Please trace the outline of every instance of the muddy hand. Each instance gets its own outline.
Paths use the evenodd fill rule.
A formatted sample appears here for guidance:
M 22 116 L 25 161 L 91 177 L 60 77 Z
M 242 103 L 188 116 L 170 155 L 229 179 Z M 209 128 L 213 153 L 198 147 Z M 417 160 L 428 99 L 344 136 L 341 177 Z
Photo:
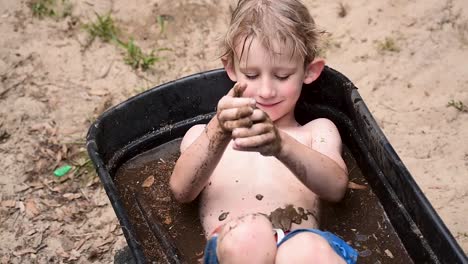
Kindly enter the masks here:
M 259 109 L 255 109 L 251 116 L 253 123 L 252 127 L 243 127 L 235 128 L 232 133 L 234 140 L 233 148 L 237 150 L 245 151 L 258 152 L 265 156 L 275 156 L 281 151 L 281 136 L 271 120 L 265 112 Z
M 217 115 L 218 121 L 222 130 L 226 133 L 231 133 L 235 128 L 248 127 L 252 126 L 251 116 L 254 110 L 255 106 L 255 100 L 251 98 L 243 98 L 242 95 L 248 85 L 236 83 L 233 88 L 229 91 L 227 95 L 222 98 L 218 103 L 217 111 Z

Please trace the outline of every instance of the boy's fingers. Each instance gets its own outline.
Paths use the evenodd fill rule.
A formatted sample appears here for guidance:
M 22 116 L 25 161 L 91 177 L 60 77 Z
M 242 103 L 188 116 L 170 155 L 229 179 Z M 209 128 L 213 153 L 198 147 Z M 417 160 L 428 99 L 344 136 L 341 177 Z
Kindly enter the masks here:
M 240 84 L 234 87 L 234 97 L 242 97 L 243 93 L 247 87 L 247 85 L 245 84 Z
M 218 105 L 218 109 L 225 109 L 241 107 L 245 106 L 249 106 L 253 108 L 254 108 L 256 103 L 255 99 L 251 98 L 234 98 L 226 96 L 225 96 L 219 101 Z
M 243 106 L 245 107 L 233 108 L 226 109 L 222 110 L 219 114 L 217 118 L 223 121 L 227 121 L 234 120 L 250 116 L 253 112 L 253 108 L 249 106 Z
M 275 140 L 275 135 L 272 133 L 266 133 L 268 134 L 263 134 L 255 136 L 244 138 L 236 138 L 235 140 L 235 144 L 237 147 L 243 149 L 241 150 L 252 148 L 257 148 L 262 146 Z
M 229 90 L 227 96 L 229 96 L 234 97 L 236 88 L 237 88 L 238 85 L 239 87 L 239 83 L 235 83 L 233 87 Z
M 244 84 L 236 83 L 230 91 L 229 91 L 227 95 L 233 97 L 242 97 L 243 93 L 248 85 Z
M 233 121 L 228 121 L 224 122 L 224 128 L 231 131 L 235 129 L 235 128 L 244 127 L 250 127 L 252 126 L 252 122 L 250 118 L 248 117 L 240 119 Z
M 268 119 L 269 118 L 267 114 L 263 111 L 259 109 L 254 109 L 253 114 L 252 112 L 251 118 L 254 123 L 262 122 Z
M 236 128 L 233 130 L 232 135 L 234 138 L 244 138 L 251 137 L 267 133 L 267 132 L 271 131 L 271 124 L 270 126 L 267 124 L 259 123 L 253 125 L 249 128 L 244 127 Z

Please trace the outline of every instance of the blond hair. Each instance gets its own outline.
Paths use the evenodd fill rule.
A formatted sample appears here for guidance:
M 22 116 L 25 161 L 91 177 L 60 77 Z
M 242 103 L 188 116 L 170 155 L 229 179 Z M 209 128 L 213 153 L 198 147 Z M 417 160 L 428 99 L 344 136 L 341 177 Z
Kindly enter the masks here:
M 298 54 L 304 59 L 304 63 L 308 64 L 315 58 L 318 48 L 318 43 L 319 35 L 313 19 L 308 10 L 299 0 L 239 0 L 238 4 L 232 15 L 230 24 L 227 32 L 221 44 L 221 48 L 223 53 L 222 57 L 227 59 L 228 63 L 233 63 L 234 54 L 241 58 L 245 50 L 247 40 L 252 40 L 255 38 L 262 43 L 265 48 L 274 55 L 273 45 L 279 40 L 281 44 L 287 44 L 292 50 L 291 56 Z M 241 54 L 235 54 L 235 45 L 242 44 Z

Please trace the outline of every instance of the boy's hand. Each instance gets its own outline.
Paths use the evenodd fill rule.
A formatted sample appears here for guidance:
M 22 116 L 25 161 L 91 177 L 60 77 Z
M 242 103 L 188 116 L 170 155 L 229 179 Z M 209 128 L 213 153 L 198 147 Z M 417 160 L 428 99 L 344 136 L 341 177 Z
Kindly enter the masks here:
M 255 106 L 255 100 L 251 98 L 242 98 L 242 95 L 248 85 L 236 83 L 226 96 L 225 96 L 218 102 L 217 111 L 217 118 L 221 128 L 225 133 L 230 133 L 236 128 L 247 127 L 251 127 L 253 123 L 251 116 L 254 110 Z
M 235 128 L 232 133 L 232 136 L 234 140 L 234 149 L 244 151 L 251 151 L 258 152 L 265 156 L 275 156 L 281 151 L 281 138 L 277 129 L 267 114 L 263 111 L 259 109 L 255 109 L 250 117 L 254 124 L 250 127 L 243 127 Z

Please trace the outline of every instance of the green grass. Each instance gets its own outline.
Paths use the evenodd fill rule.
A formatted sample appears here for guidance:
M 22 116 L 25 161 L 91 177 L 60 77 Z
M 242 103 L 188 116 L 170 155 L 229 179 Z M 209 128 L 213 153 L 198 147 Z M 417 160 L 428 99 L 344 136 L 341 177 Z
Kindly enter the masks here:
M 117 36 L 120 30 L 116 26 L 113 19 L 110 14 L 104 15 L 100 15 L 96 13 L 96 21 L 84 25 L 84 27 L 93 39 L 97 37 L 98 38 L 105 42 L 109 42 L 113 40 L 117 40 Z
M 150 54 L 145 54 L 139 46 L 135 44 L 134 40 L 130 39 L 127 43 L 120 43 L 126 51 L 126 54 L 124 58 L 125 63 L 129 65 L 134 69 L 140 68 L 144 71 L 148 69 L 161 59 L 154 55 L 154 50 L 149 53 Z
M 452 100 L 447 103 L 447 107 L 453 107 L 459 111 L 462 112 L 468 112 L 468 108 L 462 103 L 464 102 Z
M 386 37 L 384 41 L 377 41 L 377 48 L 379 52 L 400 52 L 400 48 L 398 46 L 396 42 L 393 38 L 387 37 Z
M 91 37 L 91 43 L 96 38 L 98 38 L 105 42 L 113 42 L 125 50 L 124 61 L 127 65 L 130 65 L 134 69 L 140 69 L 145 71 L 152 67 L 157 62 L 161 60 L 161 57 L 156 56 L 155 53 L 161 51 L 169 49 L 161 49 L 153 50 L 148 53 L 144 52 L 135 42 L 132 37 L 128 42 L 122 40 L 119 36 L 121 31 L 115 24 L 111 14 L 103 15 L 96 14 L 96 20 L 93 22 L 85 25 L 84 27 Z M 164 22 L 161 22 L 161 30 L 163 30 Z
M 68 0 L 63 0 L 59 1 L 55 0 L 33 0 L 28 3 L 34 16 L 40 18 L 48 17 L 63 18 L 71 15 L 73 6 Z

